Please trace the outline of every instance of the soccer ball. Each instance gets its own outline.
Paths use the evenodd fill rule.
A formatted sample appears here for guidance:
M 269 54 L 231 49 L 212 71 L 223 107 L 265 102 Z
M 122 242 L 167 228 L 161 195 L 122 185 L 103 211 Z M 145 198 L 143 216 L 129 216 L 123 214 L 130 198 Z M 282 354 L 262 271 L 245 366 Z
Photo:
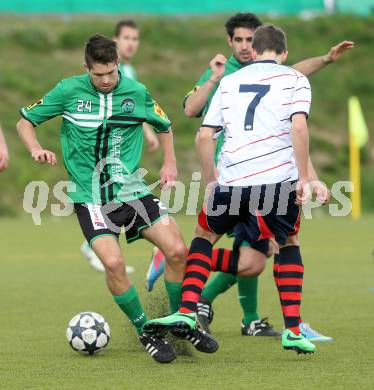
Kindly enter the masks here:
M 88 354 L 91 355 L 100 351 L 106 347 L 110 338 L 110 329 L 108 324 L 102 316 L 94 312 L 82 312 L 73 317 L 69 322 L 66 332 L 67 339 L 70 345 L 74 350 L 84 354 Z

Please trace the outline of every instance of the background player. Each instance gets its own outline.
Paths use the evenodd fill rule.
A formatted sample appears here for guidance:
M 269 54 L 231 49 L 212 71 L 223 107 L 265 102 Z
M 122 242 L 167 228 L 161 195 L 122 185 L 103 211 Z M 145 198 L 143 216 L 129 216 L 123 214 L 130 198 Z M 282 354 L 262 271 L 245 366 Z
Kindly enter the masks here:
M 0 125 L 0 172 L 2 172 L 6 169 L 7 169 L 9 162 L 9 158 L 8 149 L 5 138 L 2 129 Z
M 131 65 L 131 61 L 135 54 L 137 53 L 139 45 L 139 30 L 137 24 L 132 20 L 123 20 L 118 22 L 115 28 L 113 39 L 117 44 L 118 51 L 121 62 L 119 66 L 119 69 L 122 74 L 132 79 L 137 80 L 137 74 L 135 68 Z M 104 267 L 99 259 L 86 241 L 85 240 L 81 246 L 81 252 L 87 259 L 92 267 L 101 272 L 105 271 Z M 159 141 L 151 126 L 146 123 L 143 123 L 143 129 L 145 138 L 148 144 L 148 151 L 153 152 L 159 148 Z M 126 265 L 126 270 L 128 274 L 134 272 L 134 267 Z
M 232 54 L 229 59 L 219 53 L 210 61 L 210 66 L 200 78 L 193 89 L 185 98 L 185 112 L 187 116 L 198 117 L 206 113 L 221 78 L 240 69 L 252 59 L 251 44 L 255 29 L 261 25 L 261 21 L 252 13 L 239 13 L 230 18 L 226 23 L 227 41 L 232 50 Z M 217 273 L 204 289 L 201 301 L 198 306 L 199 314 L 199 320 L 205 330 L 209 331 L 208 325 L 213 316 L 212 303 L 217 296 L 226 291 L 238 281 L 238 286 L 240 301 L 243 311 L 243 317 L 241 329 L 242 335 L 268 336 L 275 336 L 279 334 L 265 320 L 261 320 L 257 307 L 258 303 L 258 277 L 245 278 L 223 273 Z M 345 51 L 353 47 L 353 43 L 349 41 L 344 41 L 333 47 L 326 55 L 305 60 L 294 65 L 295 69 L 306 75 L 311 74 L 318 71 L 327 65 L 338 60 Z M 155 248 L 150 266 L 147 275 L 147 284 L 148 290 L 152 290 L 154 282 L 162 272 L 164 263 L 162 253 Z M 314 330 L 307 323 L 302 323 L 301 327 L 308 338 L 320 341 L 332 341 L 331 337 L 324 336 Z M 215 158 L 216 164 L 224 138 L 223 133 L 218 136 Z M 227 250 L 220 249 L 214 252 L 216 256 L 228 255 Z M 311 163 L 311 177 L 317 183 L 318 178 Z M 290 245 L 299 243 L 296 235 L 290 239 Z M 199 145 L 199 132 L 196 141 Z M 321 190 L 319 188 L 315 188 L 316 193 Z
M 285 324 L 285 330 L 282 336 L 283 349 L 293 349 L 300 353 L 314 353 L 315 346 L 301 335 L 299 328 L 303 267 L 299 252 L 284 246 L 290 233 L 298 231 L 300 220 L 300 205 L 308 200 L 308 183 L 309 139 L 306 119 L 309 113 L 311 98 L 311 89 L 306 77 L 291 68 L 280 65 L 287 59 L 286 39 L 283 31 L 271 25 L 265 25 L 257 29 L 253 39 L 253 56 L 256 61 L 236 72 L 223 78 L 212 100 L 201 129 L 201 147 L 204 151 L 202 163 L 206 167 L 210 166 L 209 183 L 214 185 L 207 203 L 200 215 L 194 238 L 191 244 L 183 285 L 181 306 L 178 312 L 170 316 L 149 321 L 143 328 L 150 332 L 178 329 L 182 331 L 196 326 L 196 309 L 202 290 L 211 270 L 222 270 L 226 267 L 233 274 L 249 275 L 245 258 L 227 259 L 227 265 L 212 260 L 212 246 L 220 236 L 235 227 L 235 233 L 252 244 L 264 238 L 274 238 L 280 246 L 277 282 Z M 212 137 L 217 129 L 225 131 L 225 139 L 218 165 L 218 186 L 216 186 L 216 171 L 213 163 L 214 149 Z M 264 212 L 269 195 L 273 203 Z

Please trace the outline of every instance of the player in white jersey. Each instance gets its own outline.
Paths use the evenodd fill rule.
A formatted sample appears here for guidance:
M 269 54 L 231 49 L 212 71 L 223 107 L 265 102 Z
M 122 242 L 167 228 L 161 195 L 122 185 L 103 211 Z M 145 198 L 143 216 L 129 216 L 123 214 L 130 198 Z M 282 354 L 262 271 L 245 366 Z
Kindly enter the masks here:
M 311 100 L 311 92 L 309 82 L 305 76 L 291 68 L 281 65 L 287 57 L 286 39 L 282 30 L 270 25 L 257 28 L 252 44 L 255 61 L 237 72 L 223 78 L 205 117 L 200 131 L 204 136 L 205 152 L 202 163 L 206 166 L 211 165 L 209 181 L 215 182 L 213 133 L 224 129 L 225 138 L 218 164 L 218 183 L 213 189 L 206 206 L 200 215 L 195 237 L 191 244 L 182 291 L 182 301 L 179 311 L 173 315 L 149 321 L 143 328 L 149 332 L 182 331 L 196 327 L 196 306 L 210 271 L 222 271 L 243 276 L 251 276 L 245 257 L 229 258 L 217 263 L 212 257 L 212 245 L 224 234 L 234 228 L 236 235 L 251 244 L 266 238 L 274 239 L 280 247 L 277 261 L 279 265 L 275 276 L 284 317 L 285 329 L 282 335 L 282 345 L 284 349 L 292 349 L 300 353 L 313 353 L 316 347 L 299 333 L 301 295 L 304 271 L 299 250 L 294 247 L 284 246 L 289 235 L 298 233 L 300 220 L 300 204 L 307 200 L 309 141 L 307 122 Z M 265 261 L 265 254 L 259 254 L 261 261 Z
M 204 120 L 203 127 L 212 126 L 225 129 L 225 139 L 223 148 L 218 161 L 218 181 L 219 185 L 242 186 L 249 186 L 297 180 L 298 176 L 291 136 L 291 124 L 292 116 L 301 113 L 308 116 L 311 99 L 311 92 L 310 85 L 306 77 L 292 68 L 277 64 L 274 60 L 264 60 L 255 62 L 230 75 L 223 78 L 217 91 L 213 98 L 210 109 Z

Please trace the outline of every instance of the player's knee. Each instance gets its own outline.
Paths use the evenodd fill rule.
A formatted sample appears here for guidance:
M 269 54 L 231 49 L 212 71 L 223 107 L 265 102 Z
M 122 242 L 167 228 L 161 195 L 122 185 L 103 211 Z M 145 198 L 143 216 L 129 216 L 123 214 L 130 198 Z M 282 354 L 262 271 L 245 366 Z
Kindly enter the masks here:
M 124 272 L 125 267 L 124 264 L 122 257 L 119 255 L 111 255 L 113 256 L 108 256 L 103 263 L 105 268 L 108 273 L 112 274 L 116 274 Z
M 265 261 L 258 261 L 252 265 L 252 269 L 251 276 L 257 276 L 261 274 L 264 271 L 265 267 Z
M 254 251 L 249 248 L 246 250 L 241 250 L 240 258 L 238 268 L 238 275 L 246 277 L 252 277 L 257 276 L 262 273 L 265 267 L 266 263 L 266 256 L 258 251 Z
M 218 235 L 205 229 L 198 225 L 197 226 L 195 230 L 195 237 L 200 237 L 204 239 L 205 239 L 213 244 L 217 242 L 219 237 Z
M 246 267 L 239 272 L 240 276 L 247 277 L 254 277 L 260 275 L 263 271 L 265 267 L 265 262 L 256 262 L 254 263 L 248 264 Z
M 187 256 L 187 249 L 184 243 L 183 242 L 179 242 L 172 245 L 165 254 L 167 262 L 174 268 L 185 267 Z
M 289 237 L 287 238 L 285 246 L 290 245 L 299 246 L 299 241 L 298 234 L 294 234 L 296 235 L 287 236 Z

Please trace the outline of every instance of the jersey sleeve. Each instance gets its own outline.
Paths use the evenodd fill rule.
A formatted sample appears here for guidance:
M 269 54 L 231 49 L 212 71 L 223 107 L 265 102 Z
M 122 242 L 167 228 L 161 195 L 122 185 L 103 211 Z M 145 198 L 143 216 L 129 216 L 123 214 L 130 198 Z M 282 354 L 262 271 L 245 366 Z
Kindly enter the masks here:
M 145 101 L 146 122 L 153 126 L 156 133 L 163 132 L 168 132 L 171 124 L 170 120 L 162 109 L 152 97 L 147 90 L 146 93 L 146 103 Z
M 222 100 L 221 96 L 222 94 L 221 85 L 220 85 L 214 95 L 211 102 L 208 110 L 204 118 L 203 122 L 202 127 L 209 127 L 214 128 L 218 131 L 221 131 L 224 127 L 224 121 L 222 113 Z
M 192 90 L 187 93 L 184 98 L 183 103 L 183 107 L 184 109 L 187 98 L 193 94 L 195 92 L 210 78 L 211 74 L 211 70 L 209 69 L 207 69 L 196 83 Z M 204 107 L 199 114 L 196 115 L 196 117 L 201 117 L 206 107 Z
M 295 114 L 300 113 L 304 113 L 308 117 L 310 109 L 311 103 L 311 87 L 309 82 L 307 78 L 300 73 L 298 73 L 296 84 L 294 89 L 290 107 L 290 119 Z
M 42 98 L 36 102 L 26 107 L 23 107 L 20 111 L 21 115 L 27 120 L 31 122 L 35 127 L 48 120 L 56 116 L 63 114 L 64 108 L 64 99 L 63 82 L 61 81 L 50 91 Z

